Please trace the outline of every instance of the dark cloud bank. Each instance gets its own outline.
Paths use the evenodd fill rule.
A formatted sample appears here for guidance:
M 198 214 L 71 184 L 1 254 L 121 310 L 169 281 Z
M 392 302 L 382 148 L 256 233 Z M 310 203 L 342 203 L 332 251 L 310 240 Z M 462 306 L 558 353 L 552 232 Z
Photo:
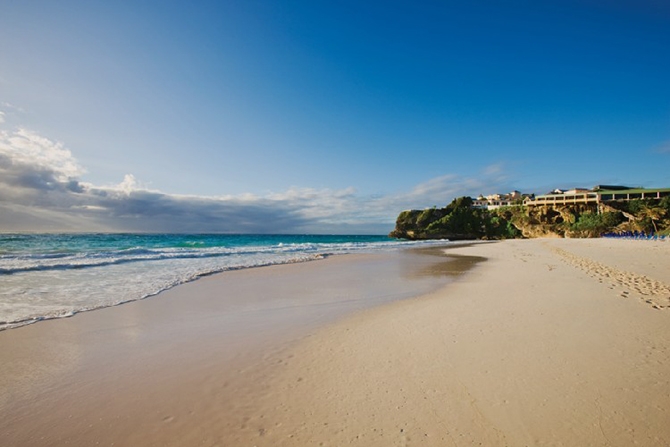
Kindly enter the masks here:
M 84 171 L 64 146 L 23 129 L 11 132 L 0 130 L 0 231 L 93 231 L 160 232 L 263 233 L 364 233 L 384 234 L 392 229 L 395 216 L 403 209 L 445 203 L 453 197 L 499 183 L 502 178 L 488 178 L 486 182 L 462 179 L 455 176 L 444 176 L 419 185 L 405 195 L 360 198 L 353 189 L 335 191 L 331 190 L 295 189 L 262 197 L 248 195 L 237 197 L 207 197 L 172 195 L 140 187 L 131 175 L 115 186 L 96 186 L 79 180 Z

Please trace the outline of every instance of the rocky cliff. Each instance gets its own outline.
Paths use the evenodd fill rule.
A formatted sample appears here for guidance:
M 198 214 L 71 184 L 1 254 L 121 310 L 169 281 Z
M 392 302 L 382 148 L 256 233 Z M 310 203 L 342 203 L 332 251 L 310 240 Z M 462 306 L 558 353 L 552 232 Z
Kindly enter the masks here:
M 472 207 L 472 198 L 462 197 L 455 200 L 446 207 L 421 210 L 402 211 L 397 219 L 395 229 L 390 233 L 391 237 L 406 239 L 448 239 L 452 240 L 551 237 L 598 237 L 606 233 L 634 231 L 649 233 L 670 234 L 670 197 L 659 201 L 634 200 L 629 202 L 612 202 L 608 204 L 585 204 L 558 206 L 539 206 L 535 207 L 515 206 L 505 207 L 494 210 L 485 210 Z

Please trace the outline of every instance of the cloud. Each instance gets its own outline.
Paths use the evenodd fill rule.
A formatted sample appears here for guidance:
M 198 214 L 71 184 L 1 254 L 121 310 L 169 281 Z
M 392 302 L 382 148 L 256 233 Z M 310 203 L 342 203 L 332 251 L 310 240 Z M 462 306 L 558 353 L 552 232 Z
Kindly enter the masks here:
M 51 172 L 55 179 L 59 181 L 67 180 L 82 175 L 85 171 L 78 164 L 69 150 L 65 149 L 62 143 L 52 141 L 26 129 L 20 128 L 14 132 L 0 131 L 0 155 L 19 165 L 31 166 L 37 169 Z
M 360 196 L 354 188 L 336 189 L 294 188 L 261 196 L 250 194 L 235 196 L 208 197 L 168 194 L 148 189 L 131 174 L 126 175 L 118 185 L 100 186 L 79 181 L 84 169 L 62 143 L 52 141 L 26 129 L 20 128 L 14 131 L 0 131 L 0 231 L 99 231 L 264 233 L 382 233 L 390 231 L 398 212 L 410 208 L 421 208 L 436 205 L 444 206 L 455 197 L 481 192 L 497 191 L 505 184 L 501 167 L 485 167 L 479 179 L 464 178 L 457 175 L 446 175 L 426 181 L 403 193 L 379 196 Z
M 0 112 L 0 124 L 3 124 L 5 121 L 5 113 L 1 111 Z
M 455 174 L 449 174 L 434 178 L 417 185 L 407 193 L 384 197 L 378 200 L 386 206 L 391 206 L 400 210 L 415 208 L 424 208 L 434 206 L 445 206 L 454 198 L 466 195 L 475 195 L 482 193 L 504 192 L 510 189 L 508 177 L 504 173 L 502 165 L 496 165 L 484 166 L 480 174 L 476 177 L 466 177 Z
M 76 178 L 84 172 L 69 151 L 64 148 L 62 144 L 51 141 L 25 129 L 19 129 L 13 132 L 0 131 L 0 201 L 39 206 L 50 206 L 50 201 L 53 197 L 50 193 L 60 192 L 65 196 L 81 193 L 85 190 Z
M 670 140 L 668 141 L 666 141 L 658 146 L 656 149 L 656 152 L 662 154 L 670 154 Z
M 315 228 L 319 218 L 319 198 L 328 202 L 329 193 L 293 191 L 274 197 L 262 198 L 248 195 L 222 198 L 172 195 L 146 189 L 130 174 L 125 176 L 122 182 L 113 186 L 98 186 L 78 181 L 84 170 L 62 143 L 52 141 L 26 129 L 19 129 L 12 132 L 0 131 L 0 231 L 98 231 L 102 228 L 106 231 L 207 232 L 300 232 Z

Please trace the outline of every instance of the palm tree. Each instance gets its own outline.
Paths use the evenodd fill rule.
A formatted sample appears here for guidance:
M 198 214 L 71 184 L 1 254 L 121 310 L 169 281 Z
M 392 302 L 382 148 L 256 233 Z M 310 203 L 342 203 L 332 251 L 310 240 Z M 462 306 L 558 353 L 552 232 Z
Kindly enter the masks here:
M 660 220 L 664 218 L 666 214 L 666 210 L 661 207 L 649 204 L 645 204 L 640 207 L 637 218 L 641 220 L 644 219 L 649 219 L 652 224 L 654 229 L 654 233 L 658 232 L 656 221 Z

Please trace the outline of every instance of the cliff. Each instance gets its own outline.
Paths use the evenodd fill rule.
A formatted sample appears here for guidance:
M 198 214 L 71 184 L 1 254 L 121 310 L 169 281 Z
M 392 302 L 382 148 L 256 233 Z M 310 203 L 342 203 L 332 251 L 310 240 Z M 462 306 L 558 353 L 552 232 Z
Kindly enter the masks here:
M 520 205 L 487 210 L 472 207 L 472 199 L 468 197 L 460 197 L 445 207 L 406 211 L 401 212 L 396 221 L 396 227 L 388 236 L 403 239 L 448 239 L 453 240 L 552 237 L 598 237 L 604 234 L 636 231 L 651 234 L 670 234 L 670 196 L 658 201 L 634 200 L 627 202 L 612 202 L 606 205 L 588 204 L 525 207 Z

